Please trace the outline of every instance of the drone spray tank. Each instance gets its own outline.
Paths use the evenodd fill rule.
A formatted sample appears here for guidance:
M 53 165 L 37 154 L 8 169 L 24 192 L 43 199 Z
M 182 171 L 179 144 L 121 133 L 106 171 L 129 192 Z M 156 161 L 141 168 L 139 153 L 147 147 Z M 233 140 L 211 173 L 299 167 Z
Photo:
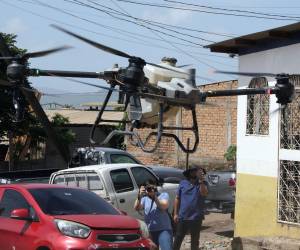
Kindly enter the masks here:
M 166 96 L 171 97 L 176 97 L 176 90 L 184 91 L 187 95 L 195 86 L 195 69 L 185 69 L 177 67 L 176 66 L 177 59 L 173 58 L 163 57 L 160 64 L 165 67 L 176 70 L 177 71 L 173 71 L 147 65 L 144 68 L 145 76 L 149 79 L 149 83 L 155 86 L 164 89 Z M 158 123 L 159 115 L 158 116 L 160 105 L 155 99 L 141 98 L 142 112 L 142 117 L 140 121 L 141 123 L 145 123 L 149 125 L 154 125 Z M 171 106 L 164 104 L 164 116 L 163 120 L 165 121 L 170 118 L 175 117 L 180 108 L 176 106 Z M 178 72 L 182 70 L 182 73 Z

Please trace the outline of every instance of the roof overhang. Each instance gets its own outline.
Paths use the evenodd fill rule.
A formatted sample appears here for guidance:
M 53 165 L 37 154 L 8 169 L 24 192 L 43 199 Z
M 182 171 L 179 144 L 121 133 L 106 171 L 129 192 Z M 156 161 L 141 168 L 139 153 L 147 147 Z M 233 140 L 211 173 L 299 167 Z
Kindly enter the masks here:
M 298 43 L 300 42 L 300 22 L 293 24 L 276 28 L 239 37 L 234 38 L 220 42 L 205 46 L 211 50 L 211 52 L 215 52 L 233 54 L 239 54 L 237 55 L 252 53 L 264 50 L 288 45 Z

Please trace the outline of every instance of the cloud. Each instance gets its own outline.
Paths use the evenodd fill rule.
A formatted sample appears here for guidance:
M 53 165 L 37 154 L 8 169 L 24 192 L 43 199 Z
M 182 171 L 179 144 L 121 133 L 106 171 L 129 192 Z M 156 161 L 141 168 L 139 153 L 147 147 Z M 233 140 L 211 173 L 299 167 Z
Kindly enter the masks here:
M 7 21 L 4 25 L 1 30 L 7 33 L 13 33 L 18 34 L 24 32 L 28 30 L 28 28 L 25 24 L 20 18 L 16 17 L 13 18 Z
M 149 11 L 145 11 L 143 14 L 143 18 L 146 19 L 155 21 L 160 22 L 166 23 L 172 25 L 176 25 L 181 23 L 192 17 L 193 14 L 191 12 L 178 10 L 174 9 L 170 9 L 172 10 L 162 11 L 153 12 Z

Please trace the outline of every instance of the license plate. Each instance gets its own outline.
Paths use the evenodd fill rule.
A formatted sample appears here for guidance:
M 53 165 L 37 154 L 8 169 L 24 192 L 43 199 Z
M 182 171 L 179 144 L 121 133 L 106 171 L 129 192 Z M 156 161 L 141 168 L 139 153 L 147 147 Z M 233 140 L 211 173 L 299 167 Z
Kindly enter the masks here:
M 210 182 L 213 184 L 217 184 L 219 181 L 219 176 L 217 175 L 209 175 L 208 177 Z

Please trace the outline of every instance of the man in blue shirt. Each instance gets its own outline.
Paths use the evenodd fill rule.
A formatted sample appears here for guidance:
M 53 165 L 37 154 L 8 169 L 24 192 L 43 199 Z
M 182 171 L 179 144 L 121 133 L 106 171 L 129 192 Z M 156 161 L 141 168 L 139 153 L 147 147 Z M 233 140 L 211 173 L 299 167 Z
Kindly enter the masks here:
M 207 196 L 208 192 L 207 186 L 204 180 L 205 173 L 203 169 L 194 166 L 184 171 L 186 179 L 181 181 L 178 188 L 177 193 L 175 200 L 174 207 L 174 220 L 177 224 L 176 232 L 173 249 L 176 250 L 180 250 L 181 245 L 184 238 L 188 231 L 190 232 L 191 236 L 191 250 L 198 250 L 199 248 L 200 228 L 201 230 L 202 221 L 204 218 L 204 204 L 205 196 Z
M 152 239 L 155 244 L 162 250 L 172 250 L 172 227 L 170 217 L 167 210 L 169 205 L 169 197 L 168 193 L 158 193 L 155 183 L 148 182 L 146 186 L 141 186 L 139 194 L 137 199 L 135 202 L 134 207 L 137 211 L 140 210 L 144 210 L 144 215 L 145 221 L 147 225 Z

